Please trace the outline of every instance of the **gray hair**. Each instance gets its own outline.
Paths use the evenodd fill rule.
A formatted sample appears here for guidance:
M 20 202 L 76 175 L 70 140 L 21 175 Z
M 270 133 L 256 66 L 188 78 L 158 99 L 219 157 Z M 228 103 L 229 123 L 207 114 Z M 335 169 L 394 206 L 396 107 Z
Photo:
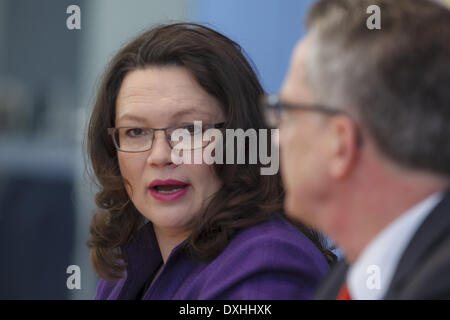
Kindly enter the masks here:
M 311 9 L 308 18 L 310 45 L 306 68 L 306 80 L 312 89 L 317 103 L 350 112 L 385 155 L 402 166 L 450 177 L 450 11 L 435 2 L 424 0 L 320 0 Z M 381 30 L 369 30 L 365 24 L 370 15 L 366 11 L 370 5 L 377 5 L 381 10 Z

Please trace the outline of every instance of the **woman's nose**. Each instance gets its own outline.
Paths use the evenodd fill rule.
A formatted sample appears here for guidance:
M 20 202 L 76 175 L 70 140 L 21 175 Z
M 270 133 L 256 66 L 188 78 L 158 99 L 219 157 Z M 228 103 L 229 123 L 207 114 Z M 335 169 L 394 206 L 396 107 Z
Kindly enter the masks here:
M 149 165 L 157 167 L 162 167 L 173 164 L 171 157 L 172 148 L 170 146 L 167 140 L 165 133 L 161 131 L 155 131 L 154 134 L 155 134 L 152 146 L 147 161 Z

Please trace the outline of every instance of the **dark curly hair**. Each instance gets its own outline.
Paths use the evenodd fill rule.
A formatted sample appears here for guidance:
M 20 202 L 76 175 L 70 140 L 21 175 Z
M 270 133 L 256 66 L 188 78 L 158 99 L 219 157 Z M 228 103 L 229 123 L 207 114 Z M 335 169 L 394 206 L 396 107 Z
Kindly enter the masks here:
M 125 245 L 145 222 L 144 218 L 138 211 L 130 200 L 124 186 L 125 182 L 120 173 L 116 149 L 106 129 L 115 126 L 116 98 L 125 75 L 134 70 L 143 69 L 149 66 L 182 66 L 189 71 L 204 90 L 219 101 L 226 117 L 225 128 L 234 129 L 240 128 L 244 130 L 251 128 L 256 130 L 268 128 L 265 122 L 258 102 L 264 92 L 251 66 L 245 57 L 239 45 L 221 34 L 207 27 L 189 23 L 179 23 L 159 26 L 143 33 L 120 50 L 110 63 L 103 78 L 89 123 L 87 142 L 87 153 L 100 190 L 95 197 L 98 208 L 92 218 L 88 245 L 91 249 L 91 259 L 94 269 L 102 278 L 110 280 L 120 278 L 126 266 L 126 258 L 119 249 Z M 201 259 L 212 259 L 221 253 L 238 230 L 252 226 L 269 218 L 276 212 L 284 216 L 283 209 L 284 192 L 282 187 L 280 174 L 272 175 L 260 175 L 261 164 L 220 165 L 216 164 L 214 168 L 223 185 L 213 197 L 202 213 L 191 222 L 191 233 L 185 245 L 194 257 Z M 320 235 L 300 223 L 291 221 L 295 225 L 316 244 L 331 264 L 336 258 L 334 254 L 324 246 Z M 245 152 L 248 156 L 248 145 Z

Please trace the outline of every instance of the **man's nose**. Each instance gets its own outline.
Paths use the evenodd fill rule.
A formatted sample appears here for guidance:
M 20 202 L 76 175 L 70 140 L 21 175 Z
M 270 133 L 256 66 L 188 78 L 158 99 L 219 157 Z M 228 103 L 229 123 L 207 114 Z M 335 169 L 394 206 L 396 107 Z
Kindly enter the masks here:
M 152 146 L 147 161 L 148 164 L 155 167 L 162 167 L 174 164 L 173 163 L 171 157 L 172 148 L 170 146 L 167 140 L 165 133 L 161 131 L 155 131 L 154 134 L 155 134 Z

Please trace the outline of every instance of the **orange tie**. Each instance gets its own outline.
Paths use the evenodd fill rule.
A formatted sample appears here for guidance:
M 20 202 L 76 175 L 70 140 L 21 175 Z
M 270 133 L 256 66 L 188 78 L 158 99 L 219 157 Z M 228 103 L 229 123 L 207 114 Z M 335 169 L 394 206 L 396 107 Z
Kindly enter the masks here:
M 352 300 L 347 287 L 346 283 L 344 282 L 338 295 L 336 299 L 337 300 Z

